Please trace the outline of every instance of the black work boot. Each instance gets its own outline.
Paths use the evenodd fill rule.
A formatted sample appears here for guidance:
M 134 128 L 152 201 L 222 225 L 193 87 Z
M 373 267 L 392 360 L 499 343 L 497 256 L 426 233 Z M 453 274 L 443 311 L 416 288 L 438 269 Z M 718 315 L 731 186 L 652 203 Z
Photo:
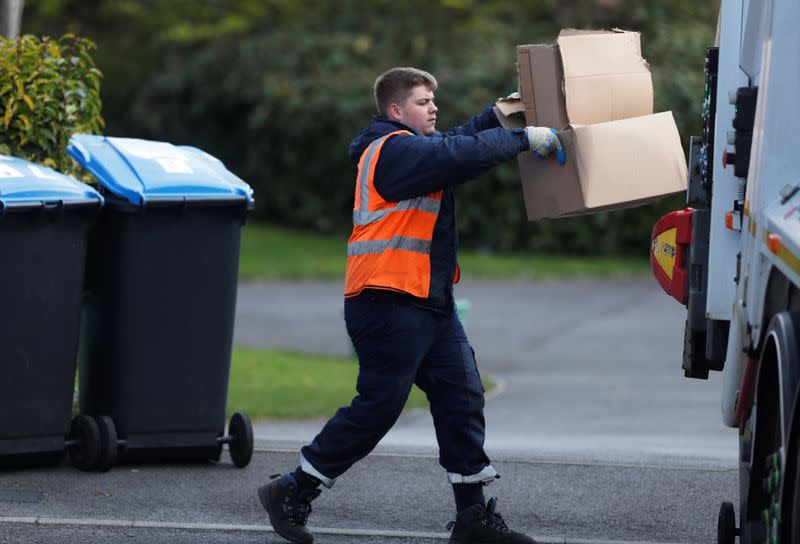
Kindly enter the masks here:
M 258 495 L 261 503 L 268 513 L 271 525 L 278 535 L 295 544 L 309 544 L 313 542 L 313 534 L 305 527 L 307 519 L 312 510 L 310 503 L 322 492 L 318 489 L 300 489 L 294 477 L 290 473 L 277 478 L 281 475 L 271 476 L 276 479 L 258 489 Z
M 457 513 L 456 521 L 448 524 L 448 529 L 452 528 L 450 544 L 536 544 L 533 539 L 523 534 L 512 531 L 508 528 L 501 515 L 495 511 L 496 503 L 496 498 L 491 498 L 485 507 L 479 503 L 464 509 Z

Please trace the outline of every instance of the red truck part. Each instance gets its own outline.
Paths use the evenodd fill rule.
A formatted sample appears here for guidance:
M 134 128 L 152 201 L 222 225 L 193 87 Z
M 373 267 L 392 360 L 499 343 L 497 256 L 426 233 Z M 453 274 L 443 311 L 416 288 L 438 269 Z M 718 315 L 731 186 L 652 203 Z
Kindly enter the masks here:
M 672 212 L 664 216 L 656 222 L 652 231 L 650 260 L 653 273 L 666 293 L 678 300 L 681 304 L 686 305 L 688 298 L 688 271 L 686 267 L 686 258 L 691 243 L 692 207 Z

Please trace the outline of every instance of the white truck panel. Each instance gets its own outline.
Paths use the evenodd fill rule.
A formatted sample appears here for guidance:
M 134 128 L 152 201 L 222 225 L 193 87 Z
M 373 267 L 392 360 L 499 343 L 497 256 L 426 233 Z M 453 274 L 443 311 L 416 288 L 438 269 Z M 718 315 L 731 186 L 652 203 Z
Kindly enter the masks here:
M 800 36 L 797 25 L 800 20 L 800 2 L 780 2 L 774 9 L 771 33 L 765 42 L 766 60 L 769 64 L 767 73 L 760 84 L 759 101 L 763 111 L 757 111 L 758 116 L 754 130 L 754 151 L 757 155 L 757 161 L 751 164 L 749 185 L 756 187 L 755 200 L 750 207 L 762 211 L 778 199 L 780 190 L 786 185 L 800 183 L 800 68 L 797 61 L 800 54 Z
M 769 1 L 764 17 L 768 28 L 760 45 L 763 55 L 759 77 L 759 95 L 753 137 L 752 154 L 747 196 L 752 218 L 758 227 L 753 250 L 747 253 L 755 260 L 755 255 L 764 255 L 798 286 L 797 271 L 767 250 L 764 239 L 766 230 L 780 235 L 783 244 L 793 255 L 799 255 L 800 223 L 791 208 L 798 204 L 796 196 L 783 205 L 779 202 L 782 188 L 800 183 L 800 166 L 797 159 L 798 151 L 797 128 L 800 124 L 800 76 L 798 72 L 797 59 L 800 52 L 800 38 L 794 23 L 800 19 L 800 5 L 796 2 L 782 2 L 775 6 Z M 763 295 L 753 292 L 748 294 L 750 323 L 754 325 L 751 337 L 754 344 L 758 344 L 763 306 Z
M 748 174 L 748 181 L 745 199 L 750 210 L 750 216 L 748 220 L 748 234 L 743 241 L 742 260 L 742 268 L 744 280 L 738 291 L 747 303 L 747 322 L 751 325 L 750 339 L 751 345 L 757 345 L 761 330 L 761 319 L 764 308 L 764 296 L 766 292 L 769 267 L 765 262 L 766 247 L 764 242 L 766 223 L 765 207 L 774 199 L 767 196 L 769 188 L 761 184 L 762 179 L 770 186 L 774 182 L 762 178 L 761 170 L 764 146 L 764 126 L 769 110 L 767 98 L 771 57 L 771 41 L 767 32 L 760 36 L 761 41 L 755 41 L 748 46 L 759 52 L 761 57 L 759 73 L 754 75 L 754 79 L 761 82 L 754 121 L 750 168 Z
M 751 159 L 745 198 L 749 212 L 742 225 L 741 252 L 741 278 L 732 306 L 732 318 L 725 366 L 723 373 L 722 411 L 723 421 L 728 426 L 736 427 L 735 402 L 746 358 L 742 350 L 748 345 L 758 345 L 769 276 L 774 265 L 796 285 L 800 286 L 799 267 L 769 252 L 765 240 L 767 232 L 779 235 L 785 248 L 793 255 L 800 256 L 800 199 L 800 192 L 785 203 L 780 202 L 780 192 L 787 185 L 800 185 L 800 149 L 797 129 L 800 125 L 800 72 L 796 63 L 800 53 L 800 36 L 795 25 L 800 18 L 800 3 L 792 1 L 774 3 L 769 0 L 763 5 L 754 7 L 765 8 L 762 14 L 745 23 L 745 39 L 747 43 L 742 45 L 743 64 L 759 87 L 751 153 Z M 718 102 L 717 134 L 731 126 L 721 125 Z M 712 251 L 709 271 L 721 253 Z M 719 85 L 720 96 L 736 88 Z M 747 334 L 748 322 L 751 326 L 749 338 Z M 752 231 L 750 221 L 756 222 Z
M 735 289 L 736 257 L 739 247 L 740 232 L 725 228 L 725 214 L 732 209 L 739 192 L 739 182 L 733 173 L 733 168 L 723 169 L 722 158 L 727 146 L 726 135 L 732 128 L 734 109 L 729 103 L 728 92 L 747 84 L 748 78 L 739 66 L 743 4 L 742 0 L 732 0 L 721 3 L 720 22 L 719 67 L 717 87 L 713 174 L 708 277 L 716 279 L 708 284 L 706 308 L 707 318 L 719 320 L 731 320 Z
M 767 224 L 770 233 L 778 234 L 782 240 L 782 244 L 792 255 L 800 255 L 800 192 L 784 204 L 777 202 L 771 207 L 769 215 L 770 219 Z M 765 250 L 764 256 L 775 266 L 794 284 L 800 286 L 800 272 L 784 259 Z

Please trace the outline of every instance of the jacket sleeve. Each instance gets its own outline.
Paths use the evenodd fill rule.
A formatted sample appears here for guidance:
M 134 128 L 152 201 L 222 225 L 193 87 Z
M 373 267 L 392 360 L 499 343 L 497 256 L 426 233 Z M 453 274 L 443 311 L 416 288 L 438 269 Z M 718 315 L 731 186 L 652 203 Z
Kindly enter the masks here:
M 429 137 L 399 134 L 391 137 L 386 141 L 381 151 L 375 173 L 375 188 L 386 201 L 398 201 L 425 195 L 449 187 L 456 186 L 481 175 L 493 167 L 514 157 L 521 152 L 530 148 L 524 129 L 508 129 L 497 127 L 481 131 L 473 135 L 446 135 L 438 132 Z
M 472 118 L 463 125 L 454 127 L 443 133 L 447 136 L 462 135 L 469 136 L 488 129 L 499 127 L 500 124 L 493 109 L 493 105 L 489 105 L 479 114 Z

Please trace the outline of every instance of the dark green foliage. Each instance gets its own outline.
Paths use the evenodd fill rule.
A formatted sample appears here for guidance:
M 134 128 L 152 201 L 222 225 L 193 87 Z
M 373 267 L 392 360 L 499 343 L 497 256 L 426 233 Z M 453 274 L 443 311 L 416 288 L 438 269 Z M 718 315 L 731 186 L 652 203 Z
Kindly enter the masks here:
M 0 39 L 0 107 L 2 138 L 0 142 L 0 153 L 21 157 L 73 175 L 78 173 L 78 167 L 64 151 L 69 138 L 75 132 L 98 133 L 102 126 L 100 92 L 101 73 L 95 66 L 90 53 L 94 47 L 93 42 L 68 34 L 57 40 L 26 35 L 13 40 Z
M 47 28 L 63 20 L 83 32 L 96 32 L 103 51 L 101 65 L 107 74 L 106 114 L 110 133 L 196 145 L 215 155 L 256 189 L 256 218 L 285 225 L 326 232 L 348 232 L 356 169 L 346 156 L 347 145 L 374 113 L 372 85 L 377 74 L 395 65 L 413 65 L 433 72 L 441 82 L 437 95 L 440 129 L 462 122 L 492 101 L 516 88 L 516 44 L 554 41 L 560 27 L 624 28 L 642 31 L 643 53 L 652 66 L 657 111 L 673 109 L 683 141 L 699 132 L 705 47 L 712 44 L 716 12 L 710 3 L 685 0 L 518 0 L 514 2 L 345 0 L 336 3 L 244 0 L 195 3 L 183 0 L 155 1 L 49 0 L 51 11 L 33 14 Z M 512 162 L 458 189 L 459 225 L 463 245 L 491 250 L 525 249 L 545 252 L 646 254 L 651 226 L 663 211 L 684 206 L 680 196 L 637 209 L 552 221 L 526 222 L 516 165 Z

